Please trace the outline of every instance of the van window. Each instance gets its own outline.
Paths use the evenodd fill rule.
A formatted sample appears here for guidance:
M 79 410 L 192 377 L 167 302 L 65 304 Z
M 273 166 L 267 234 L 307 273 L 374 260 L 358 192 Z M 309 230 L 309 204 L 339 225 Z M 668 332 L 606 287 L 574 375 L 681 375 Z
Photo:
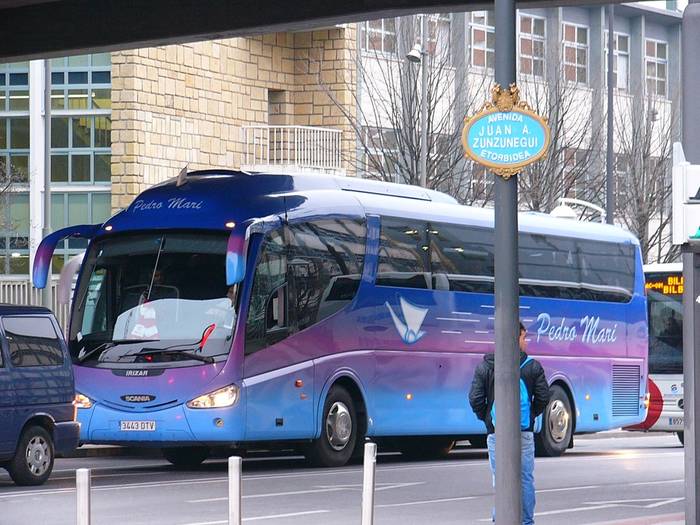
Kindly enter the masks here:
M 411 288 L 429 288 L 429 259 L 426 222 L 388 217 L 382 217 L 380 243 L 376 284 L 380 286 L 393 286 Z
M 2 322 L 10 353 L 10 359 L 13 366 L 20 367 L 53 366 L 60 365 L 64 362 L 63 350 L 58 336 L 50 319 L 46 317 L 29 317 L 14 316 L 2 318 Z
M 365 225 L 363 221 L 344 219 L 330 219 L 290 225 L 288 270 L 292 284 L 291 302 L 296 329 L 302 330 L 320 321 L 341 309 L 353 299 L 360 283 L 364 258 Z

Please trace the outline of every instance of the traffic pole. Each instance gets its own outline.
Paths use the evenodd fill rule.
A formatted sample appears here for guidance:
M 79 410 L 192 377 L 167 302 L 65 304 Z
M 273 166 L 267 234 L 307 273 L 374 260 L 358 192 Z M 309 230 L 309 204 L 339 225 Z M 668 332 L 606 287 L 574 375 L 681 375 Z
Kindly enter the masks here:
M 517 188 L 517 175 L 507 178 L 495 176 L 495 364 L 494 368 L 495 384 L 495 398 L 498 408 L 498 424 L 496 428 L 496 469 L 495 504 L 497 525 L 519 525 L 521 521 L 521 435 L 519 421 L 519 361 L 518 336 L 519 314 Z M 495 80 L 504 89 L 516 81 L 516 9 L 514 0 L 495 0 L 495 27 L 498 35 L 495 46 Z
M 229 525 L 241 525 L 242 521 L 242 514 L 241 510 L 242 504 L 241 488 L 242 484 L 242 458 L 237 456 L 228 457 L 228 481 L 229 493 L 228 497 L 229 501 Z
M 90 469 L 82 468 L 76 471 L 77 506 L 77 525 L 90 525 L 91 521 L 91 503 L 90 499 L 91 485 L 91 473 Z
M 377 445 L 374 443 L 366 443 L 364 449 L 363 481 L 362 504 L 362 525 L 373 525 L 374 509 L 375 475 L 376 469 L 376 463 Z
M 700 434 L 697 427 L 700 407 L 700 361 L 698 352 L 700 343 L 700 303 L 700 254 L 697 247 L 686 244 L 682 256 L 684 280 L 683 307 L 684 317 L 683 337 L 684 411 L 685 521 L 686 525 L 699 525 L 700 509 L 697 493 L 699 489 L 700 466 L 697 461 L 700 444 Z M 686 160 L 692 164 L 700 164 L 700 128 L 697 124 L 700 119 L 700 106 L 697 102 L 697 87 L 700 83 L 700 63 L 697 59 L 697 52 L 700 47 L 700 33 L 697 29 L 700 25 L 700 0 L 690 0 L 683 14 L 681 33 L 681 57 L 682 77 L 681 81 L 682 133 L 683 148 Z

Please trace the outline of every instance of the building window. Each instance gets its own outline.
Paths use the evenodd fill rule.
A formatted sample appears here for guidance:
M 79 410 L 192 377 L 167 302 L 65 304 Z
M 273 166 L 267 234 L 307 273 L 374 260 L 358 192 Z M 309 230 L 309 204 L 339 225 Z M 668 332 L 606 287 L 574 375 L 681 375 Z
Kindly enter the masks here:
M 397 51 L 396 26 L 396 22 L 394 18 L 367 21 L 360 24 L 360 44 L 362 51 L 378 53 L 390 55 L 396 55 Z
M 546 37 L 545 28 L 545 19 L 528 15 L 520 15 L 519 51 L 520 55 L 520 73 L 524 75 L 530 75 L 537 78 L 544 78 Z
M 647 90 L 649 94 L 665 97 L 667 94 L 667 43 L 654 40 L 646 39 L 646 76 Z
M 588 84 L 588 56 L 589 48 L 587 27 L 565 23 L 563 26 L 563 49 L 564 77 L 568 81 L 580 84 Z
M 436 59 L 442 60 L 449 59 L 451 26 L 451 14 L 436 14 L 434 15 L 428 15 L 428 35 L 426 51 Z M 424 41 L 422 33 L 422 19 L 424 15 L 417 15 L 415 19 L 416 21 L 416 34 L 420 36 L 420 42 Z
M 365 151 L 365 168 L 367 176 L 381 180 L 387 180 L 398 183 L 407 182 L 399 179 L 398 161 L 399 155 L 398 141 L 396 131 L 391 128 L 365 127 L 363 130 L 364 136 L 363 143 Z
M 471 32 L 471 65 L 475 67 L 493 70 L 495 62 L 495 35 L 494 16 L 492 11 L 479 11 L 471 13 L 471 20 L 470 24 Z
M 619 90 L 627 91 L 629 87 L 629 36 L 618 33 L 614 33 L 613 66 L 613 86 Z M 606 75 L 605 84 L 607 87 L 607 71 L 608 33 L 606 30 L 605 35 L 606 57 Z
M 52 110 L 51 179 L 53 183 L 52 202 L 52 226 L 54 230 L 74 224 L 103 222 L 110 216 L 111 150 L 111 56 L 107 53 L 52 59 Z M 0 134 L 0 245 L 0 274 L 29 274 L 29 225 L 31 221 L 41 222 L 39 217 L 30 219 L 28 177 L 30 145 L 29 118 L 29 65 L 25 62 L 0 65 Z M 54 257 L 53 272 L 59 272 L 66 258 L 85 249 L 84 241 L 74 240 L 61 242 Z

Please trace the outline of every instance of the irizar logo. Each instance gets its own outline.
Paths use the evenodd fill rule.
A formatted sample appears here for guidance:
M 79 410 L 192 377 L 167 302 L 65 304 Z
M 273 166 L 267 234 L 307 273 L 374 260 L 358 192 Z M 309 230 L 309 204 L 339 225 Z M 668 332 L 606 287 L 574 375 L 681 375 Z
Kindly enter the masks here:
M 125 376 L 140 377 L 144 376 L 148 376 L 148 370 L 126 370 L 125 375 Z
M 407 344 L 414 344 L 424 336 L 426 332 L 420 329 L 429 308 L 424 308 L 414 305 L 407 301 L 403 297 L 399 297 L 400 308 L 403 320 L 396 314 L 389 303 L 385 302 L 386 307 L 388 308 L 395 326 L 403 341 Z

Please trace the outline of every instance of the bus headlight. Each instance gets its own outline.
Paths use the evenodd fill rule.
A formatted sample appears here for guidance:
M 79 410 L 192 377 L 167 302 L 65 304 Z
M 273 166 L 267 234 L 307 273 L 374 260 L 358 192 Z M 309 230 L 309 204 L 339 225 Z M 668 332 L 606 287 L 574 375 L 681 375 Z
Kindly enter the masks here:
M 87 409 L 91 408 L 93 404 L 91 400 L 86 396 L 80 393 L 76 393 L 73 403 L 74 406 L 79 409 Z
M 239 395 L 239 388 L 235 385 L 230 385 L 198 397 L 187 402 L 187 407 L 195 409 L 220 408 L 232 406 L 238 401 Z

